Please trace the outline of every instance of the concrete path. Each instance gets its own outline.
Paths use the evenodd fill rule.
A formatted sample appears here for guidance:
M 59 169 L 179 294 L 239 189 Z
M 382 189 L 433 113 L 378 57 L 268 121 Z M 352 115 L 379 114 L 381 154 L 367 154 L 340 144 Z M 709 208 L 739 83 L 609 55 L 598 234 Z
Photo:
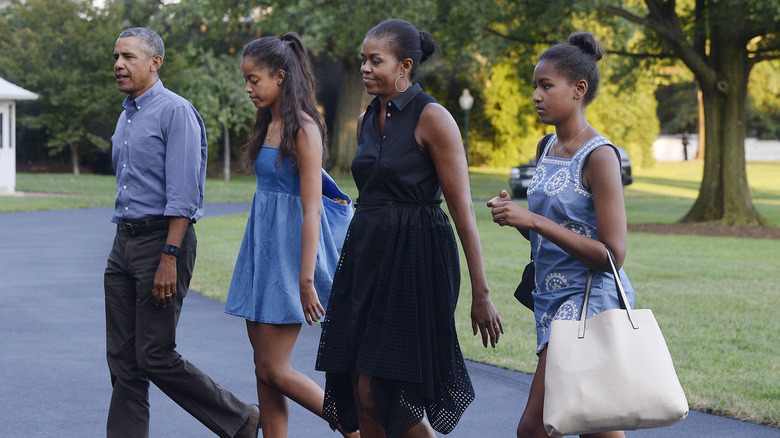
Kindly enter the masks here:
M 105 357 L 104 307 L 102 277 L 114 233 L 110 209 L 77 210 L 0 214 L 0 437 L 103 437 L 111 388 Z M 191 292 L 185 300 L 178 331 L 178 350 L 184 357 L 204 370 L 216 381 L 247 401 L 256 400 L 251 352 L 243 320 L 223 314 L 223 304 Z M 478 396 L 450 437 L 513 437 L 515 426 L 526 400 L 531 376 L 469 361 L 468 366 Z M 780 437 L 780 430 L 693 411 L 684 422 L 669 428 L 626 433 L 630 438 L 645 437 Z M 151 437 L 211 437 L 209 431 L 152 386 L 151 397 Z M 292 357 L 293 366 L 323 385 L 324 375 L 313 370 L 319 335 L 318 328 L 304 327 Z M 292 403 L 289 437 L 335 437 L 325 422 Z M 248 204 L 207 205 L 207 215 L 217 215 L 248 211 Z

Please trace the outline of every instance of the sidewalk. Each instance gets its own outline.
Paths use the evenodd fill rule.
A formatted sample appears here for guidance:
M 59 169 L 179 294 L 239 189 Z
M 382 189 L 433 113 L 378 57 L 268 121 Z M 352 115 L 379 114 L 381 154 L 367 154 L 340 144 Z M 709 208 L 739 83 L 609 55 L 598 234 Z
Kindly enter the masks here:
M 0 380 L 0 437 L 105 437 L 104 428 L 111 388 L 105 357 L 105 328 L 102 277 L 114 233 L 110 209 L 76 210 L 0 214 Z M 223 314 L 223 304 L 192 292 L 185 299 L 178 332 L 178 350 L 185 358 L 205 371 L 216 381 L 247 401 L 256 400 L 251 352 L 243 320 Z M 512 437 L 527 397 L 531 376 L 469 361 L 468 366 L 477 394 L 476 399 L 450 437 Z M 626 433 L 631 438 L 658 437 L 733 437 L 780 438 L 780 430 L 693 411 L 684 422 L 669 428 Z M 151 385 L 151 437 L 211 437 L 211 433 Z M 319 336 L 319 328 L 304 327 L 292 357 L 292 366 L 324 385 L 324 374 L 313 371 Z M 337 437 L 324 422 L 295 404 L 290 404 L 290 437 Z M 248 204 L 207 205 L 208 216 L 248 211 Z

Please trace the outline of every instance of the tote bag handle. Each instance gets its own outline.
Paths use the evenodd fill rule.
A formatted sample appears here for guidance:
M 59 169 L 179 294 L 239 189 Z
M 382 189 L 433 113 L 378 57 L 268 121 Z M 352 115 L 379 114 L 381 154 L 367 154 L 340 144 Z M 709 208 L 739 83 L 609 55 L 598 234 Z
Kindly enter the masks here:
M 634 329 L 639 329 L 638 323 L 633 314 L 631 307 L 628 302 L 619 273 L 616 267 L 616 260 L 611 250 L 605 245 L 614 279 L 617 291 L 618 291 L 621 308 L 625 310 L 630 323 Z M 593 272 L 589 269 L 583 304 L 579 322 L 578 333 L 578 338 L 582 339 L 585 333 L 586 317 L 591 289 L 592 283 L 592 276 Z

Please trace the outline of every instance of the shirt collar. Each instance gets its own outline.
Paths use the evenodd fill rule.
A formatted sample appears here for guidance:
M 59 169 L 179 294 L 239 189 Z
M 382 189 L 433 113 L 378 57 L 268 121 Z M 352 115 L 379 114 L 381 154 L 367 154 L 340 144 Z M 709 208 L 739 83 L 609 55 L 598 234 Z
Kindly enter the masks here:
M 414 83 L 416 84 L 411 85 L 408 89 L 401 93 L 395 98 L 390 101 L 398 108 L 401 112 L 407 104 L 418 94 L 422 91 L 421 87 L 418 83 Z
M 131 99 L 128 95 L 123 103 L 123 107 L 127 110 L 131 108 L 135 109 L 139 109 L 149 103 L 164 87 L 161 80 L 158 79 L 152 87 L 151 87 L 141 95 L 135 99 Z
M 390 101 L 399 111 L 403 111 L 406 105 L 418 95 L 422 90 L 421 86 L 417 82 L 409 87 L 403 92 Z M 380 100 L 377 96 L 371 103 L 371 106 L 374 106 L 377 111 L 380 104 Z

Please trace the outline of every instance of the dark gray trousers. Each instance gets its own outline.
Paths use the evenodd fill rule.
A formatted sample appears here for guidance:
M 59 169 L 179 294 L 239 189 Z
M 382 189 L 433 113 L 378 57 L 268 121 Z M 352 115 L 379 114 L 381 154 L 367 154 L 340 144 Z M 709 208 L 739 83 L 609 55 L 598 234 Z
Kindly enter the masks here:
M 194 229 L 190 223 L 181 246 L 181 253 L 177 260 L 177 294 L 173 304 L 167 307 L 156 306 L 152 294 L 152 287 L 161 256 L 161 250 L 167 237 L 167 230 L 153 231 L 147 234 L 131 237 L 118 228 L 108 260 L 104 278 L 106 321 L 107 358 L 113 389 L 107 423 L 107 437 L 148 438 L 149 424 L 149 410 L 148 391 L 150 380 L 175 402 L 220 437 L 233 437 L 248 420 L 251 407 L 237 399 L 234 395 L 214 382 L 204 373 L 181 357 L 175 350 L 176 329 L 183 301 L 188 289 L 195 262 L 197 241 Z

